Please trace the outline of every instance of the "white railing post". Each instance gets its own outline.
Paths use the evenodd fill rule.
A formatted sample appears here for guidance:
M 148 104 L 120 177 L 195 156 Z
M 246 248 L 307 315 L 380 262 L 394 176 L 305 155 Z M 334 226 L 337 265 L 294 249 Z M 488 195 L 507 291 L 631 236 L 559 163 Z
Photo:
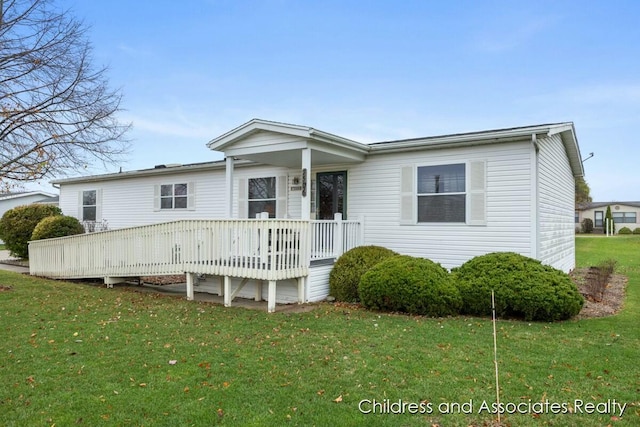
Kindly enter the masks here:
M 343 254 L 343 249 L 344 225 L 342 219 L 342 213 L 335 213 L 334 216 L 335 225 L 334 236 L 334 245 L 333 243 L 334 254 L 333 255 L 337 258 Z

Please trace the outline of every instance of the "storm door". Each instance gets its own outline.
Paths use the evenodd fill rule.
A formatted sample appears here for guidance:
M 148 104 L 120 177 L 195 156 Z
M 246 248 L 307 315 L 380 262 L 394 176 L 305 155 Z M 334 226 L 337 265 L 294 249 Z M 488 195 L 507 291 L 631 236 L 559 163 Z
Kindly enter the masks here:
M 335 213 L 342 213 L 343 219 L 346 219 L 347 175 L 346 171 L 338 172 L 326 172 L 318 173 L 316 185 L 317 189 L 317 219 L 324 220 L 333 219 Z

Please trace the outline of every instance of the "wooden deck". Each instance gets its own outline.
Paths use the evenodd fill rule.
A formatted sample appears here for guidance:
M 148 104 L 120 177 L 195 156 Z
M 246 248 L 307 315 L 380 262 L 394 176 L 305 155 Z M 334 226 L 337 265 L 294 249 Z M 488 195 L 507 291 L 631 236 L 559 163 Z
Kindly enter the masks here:
M 361 235 L 358 221 L 342 221 L 338 217 L 336 221 L 314 221 L 263 219 L 185 220 L 29 242 L 30 274 L 55 278 L 103 278 L 108 286 L 125 278 L 156 275 L 187 274 L 187 298 L 193 299 L 195 275 L 221 276 L 224 280 L 225 304 L 229 305 L 239 289 L 231 290 L 230 277 L 242 278 L 244 283 L 251 279 L 268 282 L 268 306 L 270 311 L 275 308 L 276 281 L 298 279 L 298 302 L 305 302 L 304 288 L 311 261 L 328 258 L 337 258 L 342 252 L 358 245 Z

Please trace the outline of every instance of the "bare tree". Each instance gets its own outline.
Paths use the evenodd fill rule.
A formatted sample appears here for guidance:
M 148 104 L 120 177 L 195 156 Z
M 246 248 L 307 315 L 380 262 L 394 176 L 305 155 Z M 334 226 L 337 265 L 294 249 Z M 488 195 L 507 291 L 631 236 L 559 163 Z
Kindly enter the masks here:
M 0 185 L 10 182 L 34 180 L 83 167 L 96 161 L 111 165 L 127 152 L 128 144 L 125 134 L 131 125 L 119 122 L 115 116 L 120 110 L 121 94 L 109 88 L 106 76 L 106 68 L 95 68 L 92 64 L 92 48 L 86 37 L 86 28 L 66 11 L 57 11 L 50 0 L 0 0 Z

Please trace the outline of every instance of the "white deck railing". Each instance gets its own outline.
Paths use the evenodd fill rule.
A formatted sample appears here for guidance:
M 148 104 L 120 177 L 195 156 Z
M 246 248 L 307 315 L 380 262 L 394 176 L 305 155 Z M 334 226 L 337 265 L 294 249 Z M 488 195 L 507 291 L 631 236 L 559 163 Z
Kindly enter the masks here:
M 193 273 L 240 277 L 267 280 L 280 280 L 308 275 L 310 239 L 308 221 L 294 220 L 253 219 L 236 219 L 232 220 L 186 220 L 30 242 L 29 246 L 31 274 L 59 278 L 128 277 L 144 275 L 163 275 Z
M 335 220 L 316 220 L 312 221 L 268 219 L 194 220 L 186 220 L 29 242 L 30 274 L 58 278 L 83 278 L 128 277 L 192 273 L 239 277 L 266 280 L 279 280 L 307 276 L 310 260 L 337 258 L 346 251 L 361 244 L 362 234 L 361 220 L 342 221 L 338 213 Z
M 347 220 L 343 221 L 340 214 L 337 213 L 334 220 L 312 220 L 311 245 L 311 260 L 337 258 L 345 252 L 353 248 L 362 244 L 362 229 L 360 220 Z

